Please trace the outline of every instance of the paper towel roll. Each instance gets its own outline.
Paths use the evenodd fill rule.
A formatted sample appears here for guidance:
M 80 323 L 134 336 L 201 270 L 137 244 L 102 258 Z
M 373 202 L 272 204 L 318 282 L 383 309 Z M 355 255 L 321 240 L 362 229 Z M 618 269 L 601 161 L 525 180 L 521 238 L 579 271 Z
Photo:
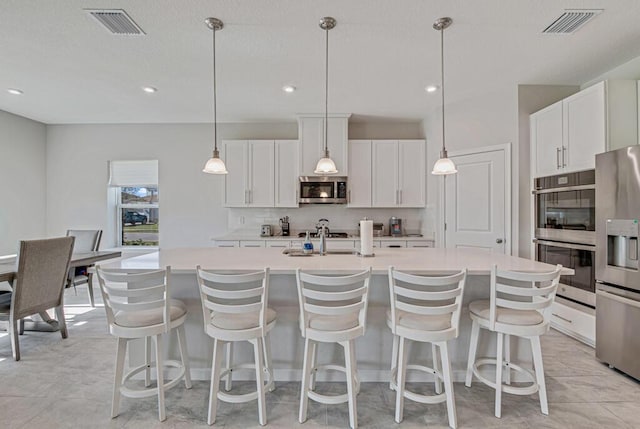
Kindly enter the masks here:
M 360 223 L 360 234 L 361 248 L 360 253 L 364 256 L 369 256 L 373 254 L 373 220 L 361 220 Z

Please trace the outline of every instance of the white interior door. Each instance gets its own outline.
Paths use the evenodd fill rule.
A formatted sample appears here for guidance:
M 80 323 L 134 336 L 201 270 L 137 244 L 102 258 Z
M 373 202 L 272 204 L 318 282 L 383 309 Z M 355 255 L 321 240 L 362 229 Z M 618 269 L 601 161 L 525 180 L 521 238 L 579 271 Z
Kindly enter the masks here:
M 454 154 L 450 156 L 457 166 L 458 173 L 445 177 L 445 246 L 452 248 L 472 248 L 503 253 L 510 253 L 510 178 L 510 170 L 507 164 L 510 159 L 508 147 L 481 148 L 474 152 L 467 151 L 458 155 Z

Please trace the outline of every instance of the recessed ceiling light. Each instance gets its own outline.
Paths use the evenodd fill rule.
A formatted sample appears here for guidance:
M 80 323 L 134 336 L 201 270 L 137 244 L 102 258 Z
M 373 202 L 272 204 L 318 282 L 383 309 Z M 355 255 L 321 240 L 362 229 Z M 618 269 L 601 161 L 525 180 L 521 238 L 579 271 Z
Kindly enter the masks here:
M 291 85 L 287 85 L 283 86 L 282 90 L 287 93 L 293 93 L 296 89 L 296 87 Z
M 432 93 L 438 90 L 438 86 L 432 85 L 430 85 L 425 88 L 426 92 Z
M 22 95 L 23 93 L 23 91 L 18 89 L 10 88 L 6 90 L 8 91 L 7 92 L 14 95 Z
M 146 86 L 142 88 L 143 91 L 147 93 L 153 93 L 157 92 L 157 88 L 149 86 Z

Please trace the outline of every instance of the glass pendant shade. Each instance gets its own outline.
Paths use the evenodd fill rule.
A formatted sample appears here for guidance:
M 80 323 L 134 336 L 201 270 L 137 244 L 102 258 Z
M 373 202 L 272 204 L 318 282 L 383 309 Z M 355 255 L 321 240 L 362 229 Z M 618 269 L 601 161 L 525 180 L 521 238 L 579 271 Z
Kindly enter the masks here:
M 458 173 L 455 165 L 451 159 L 445 157 L 438 159 L 434 165 L 432 172 L 433 175 L 445 175 Z
M 203 170 L 201 170 L 205 173 L 214 174 L 229 174 L 224 163 L 220 158 L 217 149 L 213 155 L 206 163 Z
M 334 162 L 330 157 L 327 150 L 324 157 L 319 160 L 314 171 L 315 174 L 334 174 L 339 173 Z

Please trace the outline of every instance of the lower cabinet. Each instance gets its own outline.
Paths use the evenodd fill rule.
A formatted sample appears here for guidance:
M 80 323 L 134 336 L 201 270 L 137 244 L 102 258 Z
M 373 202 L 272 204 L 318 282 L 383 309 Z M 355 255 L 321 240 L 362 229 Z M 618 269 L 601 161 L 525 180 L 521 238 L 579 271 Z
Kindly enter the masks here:
M 254 240 L 250 241 L 240 241 L 240 247 L 246 248 L 255 247 L 265 247 L 265 241 L 263 240 Z
M 240 242 L 236 240 L 216 240 L 214 243 L 214 247 L 240 247 Z
M 595 346 L 595 310 L 586 307 L 582 310 L 571 306 L 572 303 L 562 300 L 562 298 L 557 298 L 552 307 L 551 326 L 555 329 L 581 341 L 593 347 Z M 582 307 L 574 303 L 576 307 Z

